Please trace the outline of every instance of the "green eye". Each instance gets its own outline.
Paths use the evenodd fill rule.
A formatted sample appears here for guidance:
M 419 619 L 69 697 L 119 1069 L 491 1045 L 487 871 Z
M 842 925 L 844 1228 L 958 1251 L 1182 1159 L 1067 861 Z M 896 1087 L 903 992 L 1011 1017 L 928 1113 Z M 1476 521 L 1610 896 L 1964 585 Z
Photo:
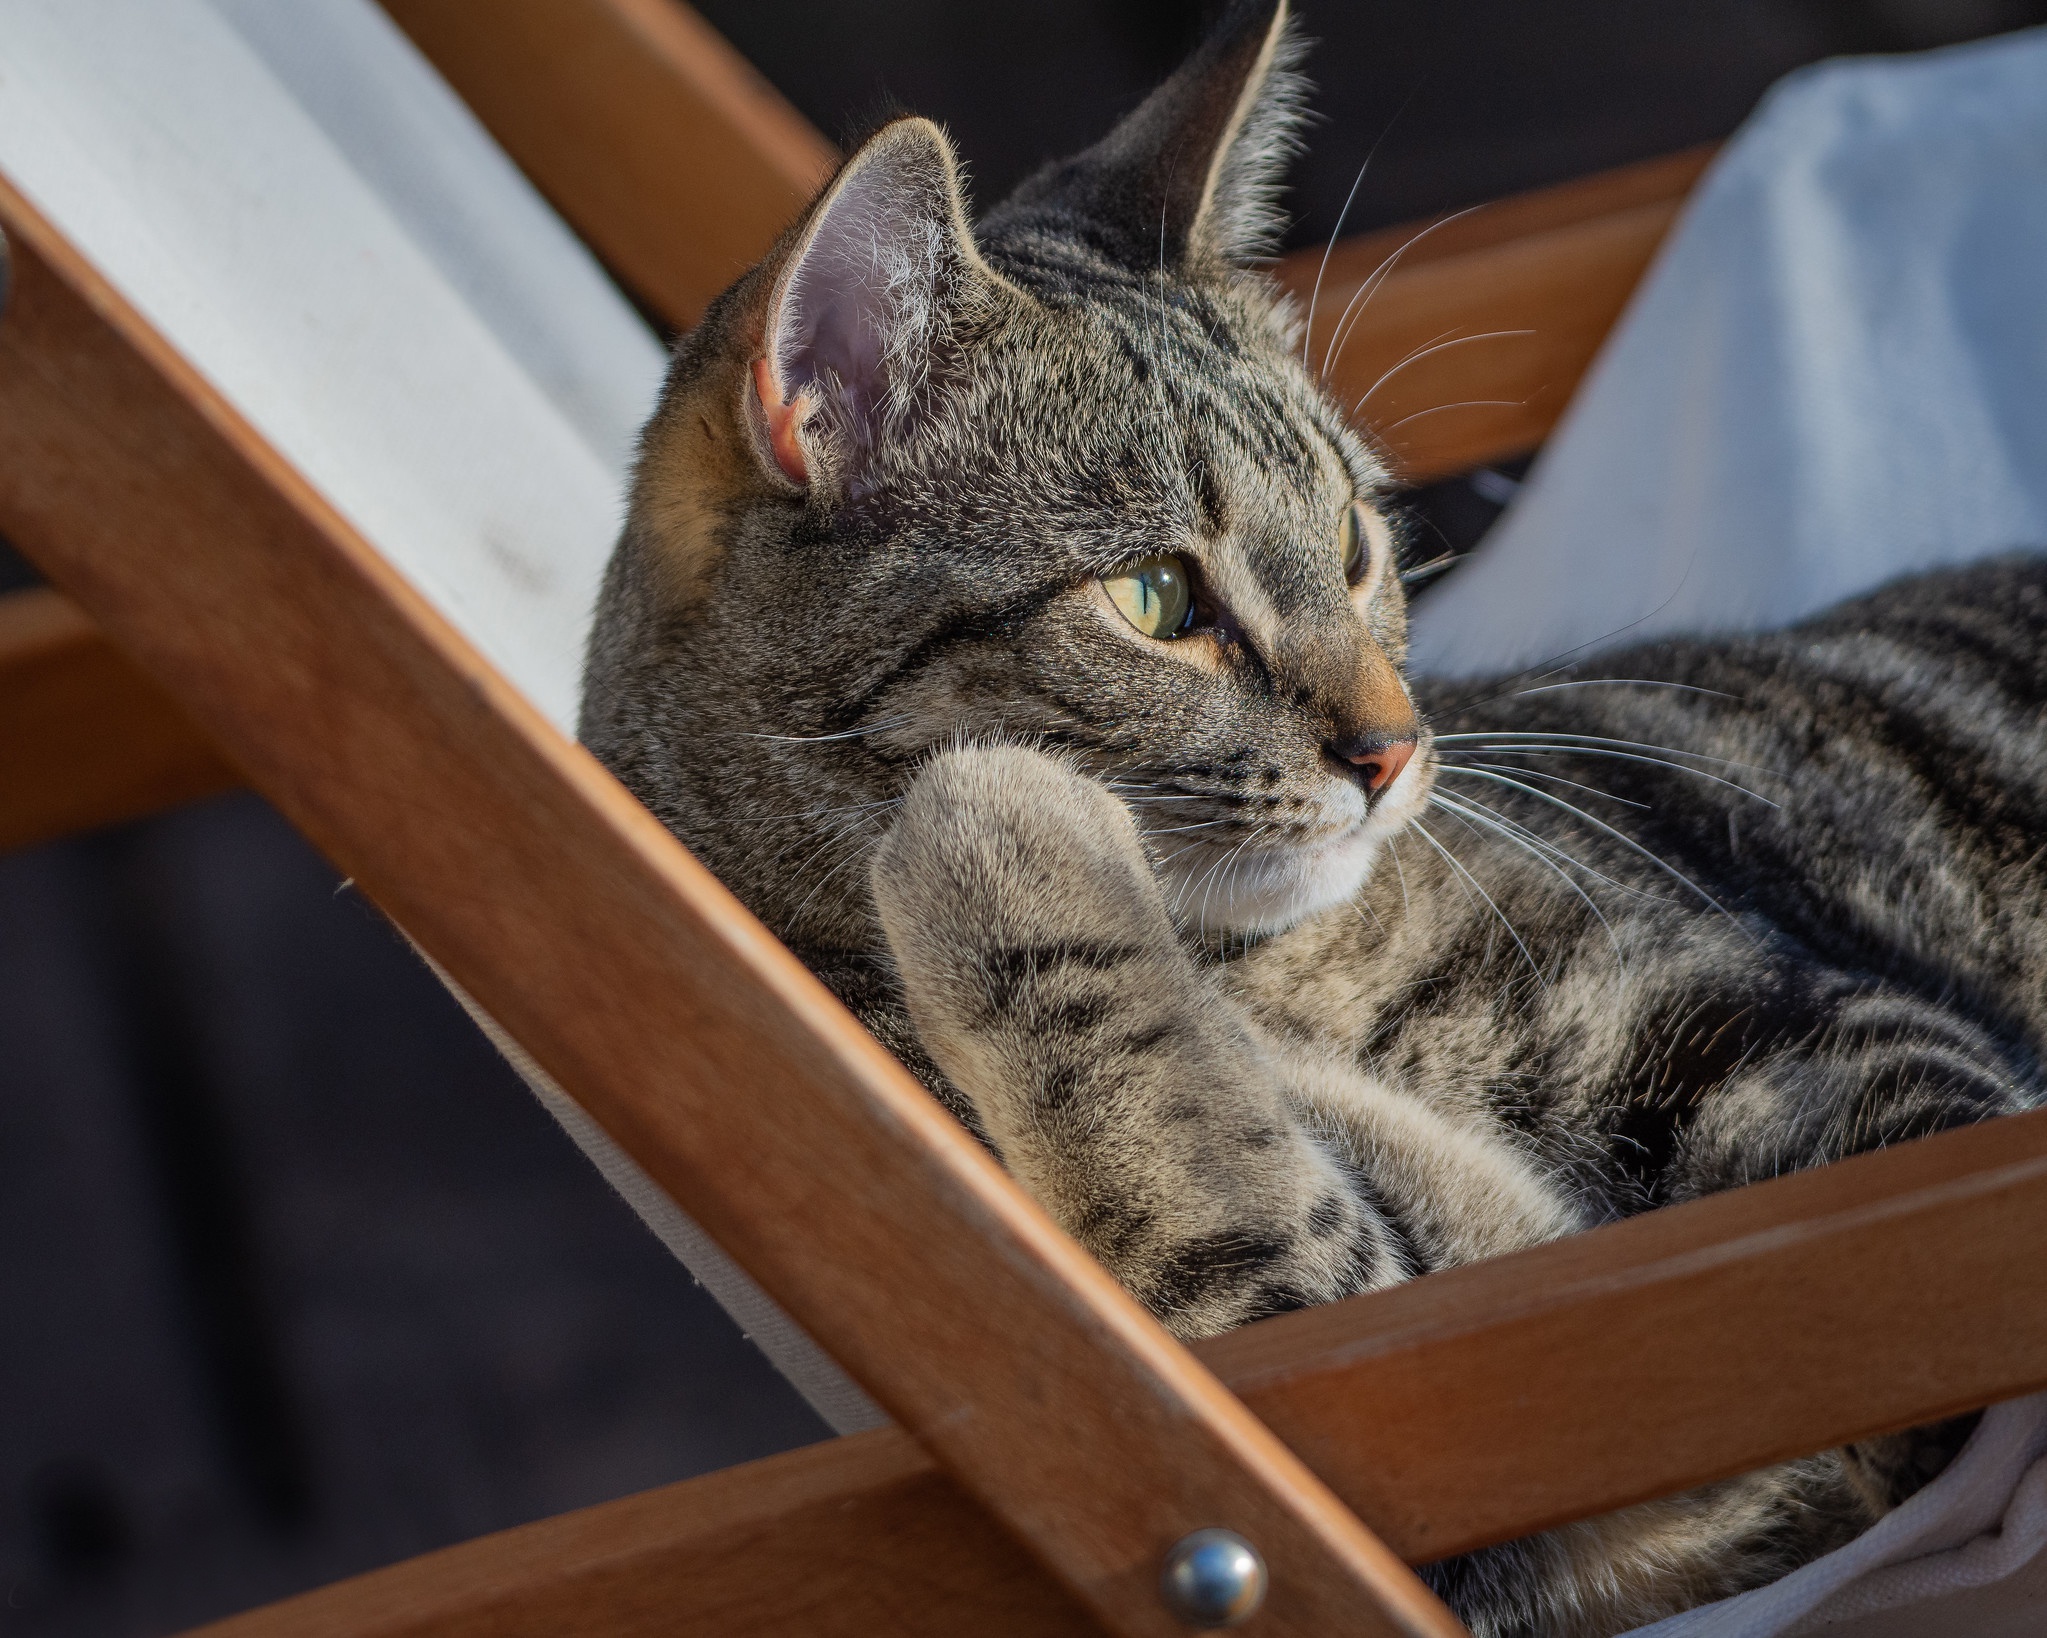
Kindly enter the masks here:
M 1142 562 L 1116 575 L 1104 577 L 1103 585 L 1117 608 L 1137 631 L 1149 637 L 1167 639 L 1181 635 L 1188 625 L 1192 610 L 1191 586 L 1185 562 L 1177 557 L 1163 557 Z
M 1339 518 L 1338 543 L 1345 581 L 1353 587 L 1359 586 L 1374 575 L 1375 565 L 1386 562 L 1394 551 L 1391 531 L 1383 517 L 1367 508 L 1363 502 L 1353 501 L 1344 508 Z
M 1358 503 L 1352 502 L 1343 509 L 1339 525 L 1339 545 L 1344 576 L 1347 583 L 1355 585 L 1361 577 L 1365 564 L 1365 530 Z

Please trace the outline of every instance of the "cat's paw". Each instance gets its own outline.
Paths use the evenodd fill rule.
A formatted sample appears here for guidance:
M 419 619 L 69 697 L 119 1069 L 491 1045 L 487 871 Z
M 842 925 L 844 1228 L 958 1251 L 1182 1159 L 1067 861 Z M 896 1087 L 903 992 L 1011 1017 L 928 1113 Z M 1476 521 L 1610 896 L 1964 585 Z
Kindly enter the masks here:
M 1105 789 L 1044 753 L 1012 745 L 951 750 L 932 759 L 913 782 L 894 825 L 875 851 L 869 877 L 885 931 L 907 978 L 916 970 L 956 969 L 990 950 L 1030 948 L 1075 941 L 1174 942 L 1165 907 L 1128 810 Z

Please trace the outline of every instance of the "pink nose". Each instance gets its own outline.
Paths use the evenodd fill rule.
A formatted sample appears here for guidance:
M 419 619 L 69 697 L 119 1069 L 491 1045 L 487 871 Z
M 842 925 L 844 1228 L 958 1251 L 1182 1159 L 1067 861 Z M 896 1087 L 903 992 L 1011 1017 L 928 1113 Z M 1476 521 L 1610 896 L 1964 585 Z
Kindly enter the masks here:
M 1378 794 L 1393 783 L 1409 763 L 1417 747 L 1417 739 L 1411 734 L 1399 737 L 1381 735 L 1363 736 L 1342 743 L 1333 743 L 1328 747 L 1332 755 L 1353 767 L 1368 793 Z

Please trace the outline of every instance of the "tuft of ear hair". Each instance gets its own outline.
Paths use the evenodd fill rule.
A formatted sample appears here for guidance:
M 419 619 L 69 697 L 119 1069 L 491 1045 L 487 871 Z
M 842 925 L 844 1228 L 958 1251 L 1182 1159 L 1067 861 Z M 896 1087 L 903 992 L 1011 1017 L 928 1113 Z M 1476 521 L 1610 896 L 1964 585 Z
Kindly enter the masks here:
M 1296 155 L 1309 85 L 1297 69 L 1307 50 L 1292 23 L 1288 0 L 1237 0 L 1187 61 L 1101 142 L 1024 183 L 999 213 L 1006 222 L 1045 218 L 1050 226 L 1082 231 L 1089 241 L 1128 267 L 1232 268 L 1274 252 L 1284 223 L 1277 204 L 1287 164 Z
M 990 279 L 968 227 L 957 163 L 945 133 L 928 120 L 907 117 L 884 126 L 855 153 L 816 202 L 792 241 L 772 287 L 762 331 L 762 348 L 747 389 L 763 455 L 791 483 L 803 487 L 822 477 L 855 483 L 880 443 L 913 416 L 946 352 L 952 325 Z

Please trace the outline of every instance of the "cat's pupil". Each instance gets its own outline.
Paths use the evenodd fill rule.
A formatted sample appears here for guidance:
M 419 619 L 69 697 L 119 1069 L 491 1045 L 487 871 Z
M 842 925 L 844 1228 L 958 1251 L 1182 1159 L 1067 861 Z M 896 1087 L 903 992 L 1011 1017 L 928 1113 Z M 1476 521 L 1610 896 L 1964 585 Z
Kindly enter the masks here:
M 1116 575 L 1104 577 L 1103 584 L 1113 603 L 1135 629 L 1149 637 L 1164 639 L 1181 635 L 1187 627 L 1192 608 L 1191 582 L 1185 566 L 1177 557 L 1164 557 L 1141 563 Z
M 1339 527 L 1339 541 L 1344 575 L 1347 583 L 1355 585 L 1362 575 L 1364 564 L 1364 540 L 1365 532 L 1358 503 L 1352 501 L 1342 512 Z

